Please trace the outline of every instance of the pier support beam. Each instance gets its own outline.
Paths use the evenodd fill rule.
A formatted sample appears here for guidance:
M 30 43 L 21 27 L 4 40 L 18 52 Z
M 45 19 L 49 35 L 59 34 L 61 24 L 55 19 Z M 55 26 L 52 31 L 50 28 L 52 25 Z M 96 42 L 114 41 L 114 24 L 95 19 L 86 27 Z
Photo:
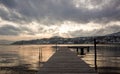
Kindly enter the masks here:
M 84 48 L 81 48 L 81 53 L 79 54 L 84 55 Z
M 78 55 L 79 53 L 79 51 L 77 47 L 76 51 Z
M 87 52 L 89 52 L 89 47 L 87 47 Z
M 88 46 L 70 46 L 67 48 L 71 48 L 76 49 L 76 53 L 79 55 L 85 55 L 85 54 L 86 49 L 88 53 L 90 51 L 90 47 Z

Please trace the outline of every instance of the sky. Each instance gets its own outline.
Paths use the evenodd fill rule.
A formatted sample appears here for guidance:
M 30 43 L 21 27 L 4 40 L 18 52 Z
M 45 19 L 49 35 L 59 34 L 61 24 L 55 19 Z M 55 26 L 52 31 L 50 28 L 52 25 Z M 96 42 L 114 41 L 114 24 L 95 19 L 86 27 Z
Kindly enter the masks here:
M 53 36 L 70 37 L 75 37 L 94 36 L 100 36 L 113 33 L 118 32 L 120 31 L 120 0 L 0 0 L 0 40 L 26 40 L 35 39 L 48 38 Z

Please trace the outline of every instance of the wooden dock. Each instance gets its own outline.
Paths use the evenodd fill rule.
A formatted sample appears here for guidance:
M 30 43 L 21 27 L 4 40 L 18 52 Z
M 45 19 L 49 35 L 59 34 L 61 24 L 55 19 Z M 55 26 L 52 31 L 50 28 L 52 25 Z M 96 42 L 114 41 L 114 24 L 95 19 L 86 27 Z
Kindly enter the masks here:
M 41 67 L 37 74 L 97 74 L 99 73 L 95 72 L 94 68 L 92 68 L 81 59 L 79 59 L 81 58 L 77 56 L 75 52 L 70 51 L 69 48 L 65 47 L 63 47 L 59 48 L 59 49 L 46 63 L 42 66 L 44 67 Z

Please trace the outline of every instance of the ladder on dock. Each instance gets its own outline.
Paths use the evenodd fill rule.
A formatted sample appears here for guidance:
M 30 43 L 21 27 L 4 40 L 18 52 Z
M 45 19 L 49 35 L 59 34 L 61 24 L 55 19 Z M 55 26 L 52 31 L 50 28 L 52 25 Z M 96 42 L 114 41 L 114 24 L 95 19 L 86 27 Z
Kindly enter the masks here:
M 65 47 L 60 47 L 58 51 L 54 54 L 53 55 L 43 66 L 44 67 L 41 67 L 37 74 L 99 74 L 94 70 L 95 69 L 91 67 L 86 63 L 79 57 L 75 54 L 75 52 L 70 51 L 69 48 Z

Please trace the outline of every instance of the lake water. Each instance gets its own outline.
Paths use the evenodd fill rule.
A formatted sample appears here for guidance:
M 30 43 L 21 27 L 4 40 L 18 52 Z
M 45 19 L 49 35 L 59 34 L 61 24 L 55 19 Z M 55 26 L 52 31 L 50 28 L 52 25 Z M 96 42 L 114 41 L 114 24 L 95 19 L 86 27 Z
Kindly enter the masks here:
M 0 67 L 1 71 L 0 69 L 0 74 L 34 74 L 38 71 L 39 67 L 41 67 L 43 63 L 47 61 L 49 58 L 55 51 L 54 47 L 53 49 L 51 45 L 21 45 L 23 46 L 19 45 L 20 46 L 8 45 L 9 46 L 3 45 L 5 46 L 0 46 Z M 42 49 L 42 54 L 41 52 Z M 41 58 L 42 56 L 42 60 Z
M 97 60 L 98 72 L 101 74 L 120 74 L 120 46 L 118 45 L 98 45 L 97 48 Z M 86 61 L 86 63 L 90 64 L 91 67 L 94 67 L 94 60 L 93 62 L 94 58 L 94 50 L 93 49 L 95 48 L 91 47 L 92 51 L 91 51 L 85 55 L 82 59 Z
M 36 74 L 39 68 L 43 66 L 43 65 L 49 58 L 50 57 L 55 53 L 56 49 L 55 47 L 52 47 L 56 45 L 16 45 L 18 46 L 14 45 L 0 45 L 0 74 Z M 118 45 L 98 45 L 97 48 L 97 60 L 98 72 L 102 74 L 107 74 L 105 73 L 114 74 L 120 74 L 120 46 Z M 93 48 L 94 49 L 92 44 L 88 45 L 82 44 L 79 46 L 90 46 L 90 52 L 85 52 L 86 54 L 84 56 L 78 55 L 80 57 L 87 63 L 92 67 L 94 67 L 94 52 Z M 62 46 L 64 45 L 60 45 L 58 46 Z M 65 45 L 63 46 L 67 46 L 69 45 Z M 73 46 L 75 46 L 74 44 Z

